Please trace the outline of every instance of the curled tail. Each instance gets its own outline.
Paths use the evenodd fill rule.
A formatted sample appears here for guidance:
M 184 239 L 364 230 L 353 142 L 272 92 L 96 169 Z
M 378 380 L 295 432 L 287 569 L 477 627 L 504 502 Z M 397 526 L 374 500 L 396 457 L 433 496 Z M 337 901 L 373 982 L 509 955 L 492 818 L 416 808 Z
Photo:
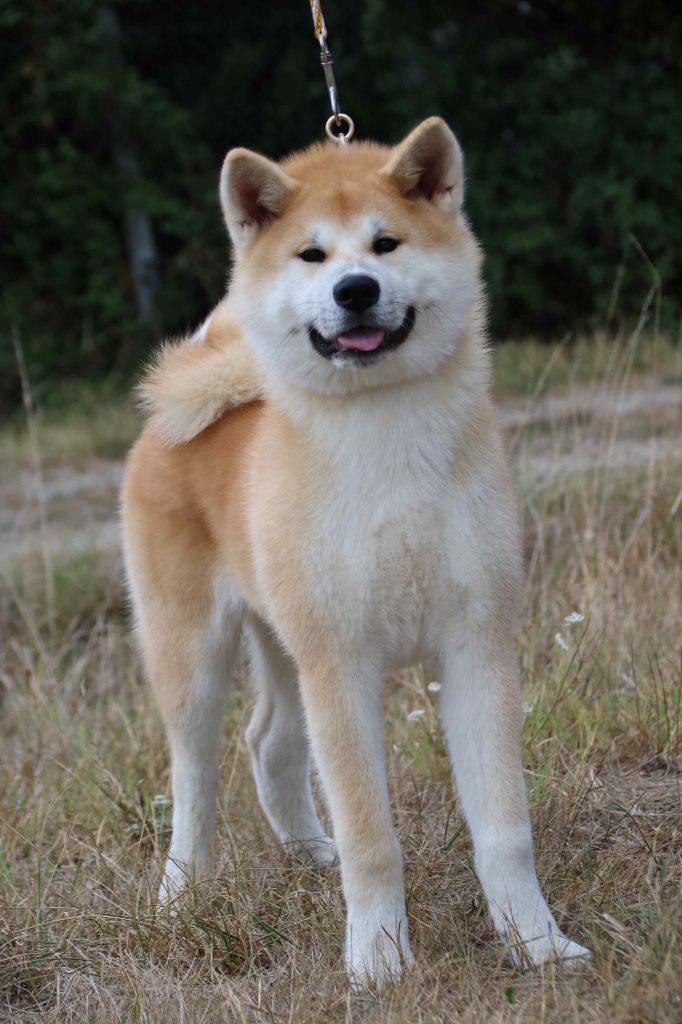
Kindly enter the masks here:
M 148 416 L 148 428 L 167 445 L 172 447 L 188 442 L 228 410 L 263 397 L 263 379 L 261 371 L 242 338 L 238 329 L 219 306 L 197 333 L 175 342 L 168 342 L 161 347 L 137 390 L 140 404 Z

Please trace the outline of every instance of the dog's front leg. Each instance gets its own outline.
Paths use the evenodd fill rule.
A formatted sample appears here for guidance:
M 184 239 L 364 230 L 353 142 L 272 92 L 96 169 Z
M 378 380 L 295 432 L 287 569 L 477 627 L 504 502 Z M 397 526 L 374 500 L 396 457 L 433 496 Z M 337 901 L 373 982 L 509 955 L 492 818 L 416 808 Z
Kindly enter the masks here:
M 443 662 L 442 717 L 462 807 L 472 835 L 476 868 L 494 924 L 516 964 L 540 963 L 553 958 L 568 959 L 590 956 L 587 950 L 562 935 L 541 893 L 535 870 L 531 831 L 521 759 L 521 698 L 512 638 L 502 639 L 498 623 L 488 622 L 468 627 L 465 637 L 446 646 Z
M 385 768 L 381 703 L 381 672 L 374 668 L 357 666 L 337 672 L 328 667 L 312 672 L 301 671 L 301 688 L 312 745 L 331 811 L 334 835 L 339 853 L 344 895 L 347 904 L 346 965 L 351 983 L 357 991 L 367 985 L 379 987 L 400 977 L 403 965 L 411 962 L 405 903 L 401 852 L 392 821 Z

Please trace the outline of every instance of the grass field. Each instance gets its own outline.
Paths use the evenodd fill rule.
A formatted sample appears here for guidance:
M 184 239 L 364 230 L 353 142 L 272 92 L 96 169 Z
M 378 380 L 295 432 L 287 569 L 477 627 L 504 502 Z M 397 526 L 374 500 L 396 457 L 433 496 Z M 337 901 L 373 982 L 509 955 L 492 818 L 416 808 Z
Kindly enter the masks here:
M 154 898 L 169 834 L 168 761 L 162 731 L 131 642 L 117 545 L 116 500 L 122 454 L 139 427 L 131 404 L 81 391 L 69 403 L 0 432 L 0 700 L 0 1020 L 96 1022 L 377 1022 L 439 1024 L 458 1022 L 681 1022 L 682 1018 L 682 808 L 680 779 L 682 659 L 682 362 L 678 347 L 633 336 L 614 342 L 592 337 L 572 346 L 507 345 L 496 354 L 498 399 L 523 511 L 528 571 L 519 642 L 525 685 L 524 748 L 541 883 L 566 932 L 594 950 L 593 963 L 576 972 L 550 967 L 523 973 L 506 966 L 487 919 L 437 723 L 437 699 L 418 667 L 386 682 L 386 754 L 396 818 L 405 856 L 409 914 L 417 964 L 401 987 L 379 995 L 350 996 L 341 968 L 343 909 L 338 876 L 297 866 L 278 848 L 258 808 L 243 737 L 251 703 L 247 683 L 237 685 L 226 718 L 219 820 L 221 861 L 215 877 L 200 884 L 174 919 L 157 913 Z

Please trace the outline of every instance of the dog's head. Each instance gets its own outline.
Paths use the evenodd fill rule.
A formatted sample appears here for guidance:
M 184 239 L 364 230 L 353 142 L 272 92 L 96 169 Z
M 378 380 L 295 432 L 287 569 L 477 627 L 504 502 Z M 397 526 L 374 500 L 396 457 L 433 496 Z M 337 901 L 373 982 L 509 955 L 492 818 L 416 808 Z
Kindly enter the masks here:
M 220 183 L 221 203 L 236 253 L 230 293 L 247 339 L 266 369 L 314 391 L 342 394 L 434 373 L 451 354 L 478 301 L 479 250 L 462 214 L 463 168 L 460 147 L 444 121 L 430 117 L 393 149 L 364 142 L 345 147 L 330 142 L 293 155 L 280 164 L 245 149 L 232 150 L 225 160 Z

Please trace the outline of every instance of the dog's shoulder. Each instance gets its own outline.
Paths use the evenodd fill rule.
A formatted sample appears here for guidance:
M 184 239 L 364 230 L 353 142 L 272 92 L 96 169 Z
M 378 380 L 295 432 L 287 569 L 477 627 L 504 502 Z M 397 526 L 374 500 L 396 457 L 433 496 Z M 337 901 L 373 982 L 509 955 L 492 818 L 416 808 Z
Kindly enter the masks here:
M 148 415 L 148 430 L 166 445 L 173 447 L 190 441 L 228 411 L 262 398 L 264 393 L 262 372 L 244 341 L 240 329 L 223 303 L 218 306 L 195 334 L 165 344 L 160 347 L 138 388 L 138 398 L 143 409 Z

